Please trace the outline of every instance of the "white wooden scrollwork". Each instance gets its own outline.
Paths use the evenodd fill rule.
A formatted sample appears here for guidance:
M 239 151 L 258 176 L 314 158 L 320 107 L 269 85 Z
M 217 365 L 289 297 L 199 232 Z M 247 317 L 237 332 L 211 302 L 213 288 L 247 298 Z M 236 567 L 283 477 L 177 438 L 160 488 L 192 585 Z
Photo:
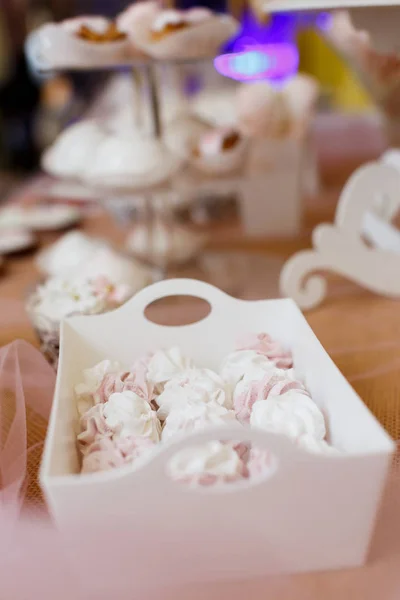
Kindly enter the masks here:
M 325 298 L 327 287 L 323 272 L 334 272 L 376 293 L 391 297 L 400 297 L 400 234 L 390 223 L 400 206 L 400 152 L 392 151 L 382 157 L 380 161 L 362 166 L 354 172 L 343 189 L 337 208 L 334 224 L 322 224 L 316 227 L 312 235 L 313 249 L 300 252 L 289 259 L 282 269 L 280 282 L 282 295 L 293 298 L 303 310 L 315 307 Z

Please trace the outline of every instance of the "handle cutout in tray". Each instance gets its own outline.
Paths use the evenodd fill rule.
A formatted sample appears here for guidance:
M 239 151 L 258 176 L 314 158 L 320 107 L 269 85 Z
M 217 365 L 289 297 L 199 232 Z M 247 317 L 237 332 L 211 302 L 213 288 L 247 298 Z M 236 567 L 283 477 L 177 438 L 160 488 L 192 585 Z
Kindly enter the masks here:
M 278 459 L 272 451 L 239 441 L 225 442 L 214 441 L 184 448 L 179 450 L 169 458 L 166 468 L 166 475 L 173 483 L 195 492 L 206 493 L 227 493 L 255 486 L 269 480 L 278 470 Z
M 144 310 L 144 314 L 147 320 L 158 325 L 174 327 L 179 326 L 184 326 L 200 322 L 210 315 L 212 308 L 208 301 L 200 297 L 187 294 L 178 294 L 159 298 L 148 304 Z

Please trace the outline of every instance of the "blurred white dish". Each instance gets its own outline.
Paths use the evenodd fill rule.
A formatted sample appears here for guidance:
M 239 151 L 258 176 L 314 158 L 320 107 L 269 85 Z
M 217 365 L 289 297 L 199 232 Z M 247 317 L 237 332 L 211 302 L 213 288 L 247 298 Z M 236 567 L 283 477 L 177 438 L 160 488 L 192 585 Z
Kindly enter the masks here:
M 123 64 L 132 59 L 136 53 L 132 42 L 126 32 L 120 31 L 126 35 L 125 39 L 97 43 L 80 37 L 79 33 L 82 26 L 88 27 L 94 32 L 104 34 L 112 23 L 107 18 L 92 16 L 83 16 L 58 23 L 47 23 L 31 34 L 27 42 L 27 52 L 32 63 L 37 69 L 48 70 L 63 68 L 82 68 L 106 66 Z
M 132 231 L 127 240 L 126 247 L 129 252 L 152 264 L 161 267 L 171 264 L 180 264 L 191 261 L 198 253 L 200 249 L 205 243 L 205 236 L 194 232 L 179 225 L 167 223 L 161 219 L 157 219 L 150 227 L 146 224 L 142 223 L 138 224 Z
M 47 276 L 63 276 L 89 261 L 92 256 L 108 246 L 105 241 L 96 238 L 92 238 L 78 231 L 71 231 L 63 236 L 52 245 L 40 252 L 36 257 L 35 262 L 41 272 Z
M 18 207 L 6 208 L 0 212 L 0 229 L 16 229 L 20 228 L 38 231 L 46 231 L 64 229 L 77 223 L 81 218 L 81 212 L 75 208 L 67 206 L 38 206 L 27 208 Z
M 16 229 L 14 230 L 6 230 L 0 232 L 0 254 L 8 254 L 17 253 L 34 247 L 36 243 L 36 238 L 31 232 L 21 229 Z
M 73 125 L 69 127 L 60 135 L 52 146 L 46 150 L 42 157 L 42 168 L 51 175 L 62 178 L 72 178 L 76 179 L 83 178 L 93 159 L 96 150 L 106 137 L 105 133 L 96 121 L 86 120 Z
M 138 188 L 161 184 L 166 181 L 178 171 L 182 164 L 182 159 L 171 153 L 163 143 L 158 140 L 130 134 L 110 135 L 105 138 L 99 146 L 85 175 L 86 181 L 93 186 L 116 188 Z

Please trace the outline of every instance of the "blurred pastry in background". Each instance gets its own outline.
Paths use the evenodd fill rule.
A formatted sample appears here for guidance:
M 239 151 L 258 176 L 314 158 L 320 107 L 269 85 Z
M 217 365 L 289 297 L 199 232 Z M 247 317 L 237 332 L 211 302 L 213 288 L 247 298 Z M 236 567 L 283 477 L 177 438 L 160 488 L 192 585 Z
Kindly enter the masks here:
M 172 152 L 185 159 L 187 159 L 199 138 L 209 130 L 210 126 L 203 120 L 189 114 L 183 114 L 175 119 L 166 126 L 164 138 L 167 146 Z
M 122 133 L 107 136 L 101 140 L 96 150 L 90 157 L 90 163 L 84 173 L 84 179 L 92 185 L 100 187 L 129 188 L 138 188 L 161 184 L 177 173 L 182 165 L 182 159 L 171 152 L 161 141 L 141 135 L 135 135 Z
M 211 174 L 222 174 L 231 172 L 240 167 L 243 162 L 246 149 L 246 140 L 242 134 L 235 128 L 225 128 L 221 127 L 212 129 L 200 137 L 197 143 L 192 150 L 192 163 L 195 167 L 203 172 Z
M 96 121 L 83 120 L 69 127 L 61 133 L 52 146 L 46 150 L 42 157 L 42 168 L 49 174 L 56 177 L 64 178 L 83 179 L 92 161 L 96 150 L 105 138 L 105 133 Z
M 142 12 L 131 24 L 130 33 L 134 43 L 148 55 L 161 60 L 192 59 L 214 56 L 223 43 L 235 34 L 239 28 L 239 23 L 232 17 L 228 15 L 220 15 L 202 7 L 195 7 L 188 10 L 162 9 L 157 7 L 153 3 L 149 3 L 147 10 L 143 8 Z
M 293 78 L 282 88 L 277 89 L 265 81 L 243 84 L 238 88 L 236 98 L 236 105 L 238 124 L 239 128 L 246 136 L 260 138 L 281 138 L 301 135 L 308 126 L 314 112 L 319 92 L 319 88 L 314 78 L 304 75 L 298 75 Z
M 101 16 L 84 16 L 55 23 L 47 23 L 31 34 L 27 41 L 27 50 L 31 61 L 36 67 L 46 70 L 61 68 L 87 68 L 99 66 L 109 66 L 123 64 L 131 60 L 135 55 L 136 50 L 127 33 L 120 29 L 118 25 Z

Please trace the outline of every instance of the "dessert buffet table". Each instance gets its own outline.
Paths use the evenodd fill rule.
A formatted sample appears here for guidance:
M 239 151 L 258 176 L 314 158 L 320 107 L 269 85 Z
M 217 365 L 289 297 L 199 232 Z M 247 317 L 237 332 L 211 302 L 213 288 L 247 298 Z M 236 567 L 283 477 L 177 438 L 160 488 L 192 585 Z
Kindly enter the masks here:
M 343 373 L 371 410 L 395 439 L 400 439 L 400 383 L 398 375 L 400 363 L 400 314 L 397 301 L 377 297 L 342 280 L 331 278 L 329 296 L 322 306 L 306 314 L 306 318 L 320 340 Z M 240 584 L 193 588 L 182 590 L 182 597 L 196 600 L 201 598 L 224 599 L 243 598 L 245 594 L 253 599 L 267 596 L 279 599 L 344 599 L 360 598 L 375 600 L 378 596 L 384 600 L 397 597 L 400 584 L 400 520 L 397 514 L 399 486 L 395 468 L 371 551 L 369 563 L 363 569 L 271 579 Z M 325 172 L 325 183 L 335 181 L 336 187 L 328 186 L 319 198 L 308 202 L 302 236 L 295 240 L 247 241 L 241 239 L 234 223 L 218 227 L 218 236 L 212 234 L 207 250 L 216 256 L 231 251 L 254 253 L 256 263 L 261 255 L 279 264 L 296 251 L 309 246 L 309 235 L 315 223 L 332 219 L 340 185 L 348 176 L 349 168 Z M 37 341 L 24 309 L 24 298 L 39 276 L 31 253 L 7 260 L 6 270 L 0 278 L 0 347 L 19 337 L 37 346 Z M 180 299 L 178 303 L 154 307 L 152 317 L 155 321 L 178 324 L 177 315 L 181 323 L 195 320 L 203 308 L 197 303 Z M 82 228 L 85 232 L 99 237 L 104 236 L 118 244 L 120 229 L 100 209 L 85 217 Z M 57 234 L 43 233 L 39 235 L 40 246 L 44 247 L 57 239 Z M 28 501 L 37 502 L 40 498 L 37 486 L 28 488 Z M 271 280 L 270 289 L 272 295 L 276 289 L 275 274 L 270 274 Z M 254 268 L 254 278 L 261 277 L 260 269 Z M 243 297 L 248 296 L 245 288 L 237 293 Z M 45 431 L 38 426 L 38 440 Z M 175 591 L 170 595 L 175 599 L 181 596 Z M 167 589 L 164 598 L 170 597 Z M 35 460 L 39 463 L 39 451 Z

